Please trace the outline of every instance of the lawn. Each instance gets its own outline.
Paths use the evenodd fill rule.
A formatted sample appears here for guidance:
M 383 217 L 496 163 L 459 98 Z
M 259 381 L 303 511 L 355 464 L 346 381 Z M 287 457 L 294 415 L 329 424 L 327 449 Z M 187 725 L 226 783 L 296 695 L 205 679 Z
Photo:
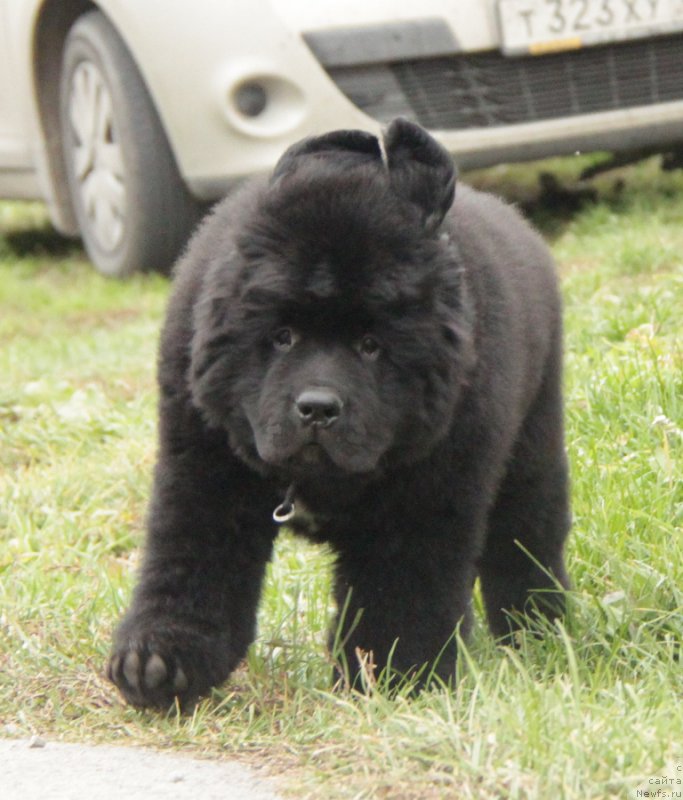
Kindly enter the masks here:
M 518 650 L 497 648 L 487 635 L 479 603 L 476 631 L 462 654 L 458 689 L 391 699 L 330 692 L 330 665 L 323 646 L 330 613 L 329 584 L 330 556 L 286 535 L 280 538 L 262 602 L 258 640 L 234 678 L 188 716 L 141 713 L 125 707 L 102 675 L 113 625 L 128 603 L 138 561 L 155 448 L 155 347 L 169 283 L 159 276 L 143 275 L 118 283 L 97 276 L 79 249 L 51 233 L 41 206 L 0 203 L 0 735 L 147 746 L 215 757 L 237 757 L 265 767 L 294 798 L 567 798 L 648 797 L 636 788 L 683 797 L 683 193 L 682 173 L 663 174 L 652 161 L 597 179 L 599 199 L 576 208 L 534 206 L 534 217 L 551 242 L 562 274 L 566 316 L 567 430 L 572 469 L 574 524 L 567 560 L 574 583 L 568 619 L 543 639 L 524 638 Z M 535 167 L 516 167 L 475 176 L 478 182 L 508 194 L 535 187 Z M 574 164 L 556 166 L 566 181 L 577 171 Z

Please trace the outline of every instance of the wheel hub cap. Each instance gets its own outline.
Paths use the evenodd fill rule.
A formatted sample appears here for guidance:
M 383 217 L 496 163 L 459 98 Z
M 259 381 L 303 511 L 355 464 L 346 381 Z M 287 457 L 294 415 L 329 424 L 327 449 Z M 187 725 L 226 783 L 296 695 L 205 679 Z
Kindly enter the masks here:
M 101 248 L 108 251 L 114 250 L 122 241 L 124 233 L 126 198 L 122 152 L 117 133 L 110 92 L 96 66 L 90 62 L 85 61 L 78 65 L 73 74 L 69 102 L 69 118 L 73 134 L 72 149 L 73 168 L 83 208 L 92 234 Z

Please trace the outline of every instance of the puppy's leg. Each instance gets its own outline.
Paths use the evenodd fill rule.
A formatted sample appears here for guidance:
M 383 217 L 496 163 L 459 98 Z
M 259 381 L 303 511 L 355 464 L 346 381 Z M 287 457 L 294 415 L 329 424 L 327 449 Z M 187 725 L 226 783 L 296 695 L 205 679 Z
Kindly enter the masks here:
M 551 619 L 563 613 L 565 601 L 561 587 L 569 588 L 569 581 L 564 565 L 563 548 L 570 524 L 568 471 L 563 436 L 563 416 L 558 377 L 555 366 L 544 384 L 523 426 L 489 519 L 487 540 L 479 566 L 479 571 L 489 624 L 495 635 L 508 635 L 523 622 L 523 614 L 541 614 Z
M 418 686 L 424 685 L 432 673 L 447 681 L 454 674 L 456 655 L 455 633 L 458 626 L 461 635 L 466 636 L 471 626 L 471 594 L 475 571 L 474 566 L 448 563 L 437 557 L 431 564 L 422 559 L 413 559 L 414 553 L 403 553 L 374 558 L 357 554 L 341 557 L 337 563 L 335 593 L 339 613 L 330 635 L 330 648 L 340 663 L 340 673 L 358 688 L 360 675 L 364 670 L 371 682 L 384 674 L 383 685 L 390 687 L 403 677 L 416 679 Z
M 330 638 L 352 682 L 356 680 L 360 671 L 359 657 L 369 659 L 375 666 L 376 678 L 388 665 L 394 678 L 401 676 L 417 678 L 418 685 L 424 684 L 432 672 L 444 680 L 451 678 L 454 672 L 456 655 L 455 629 L 465 638 L 471 626 L 471 597 L 476 568 L 476 557 L 484 521 L 479 504 L 464 500 L 455 512 L 450 495 L 450 475 L 445 471 L 432 480 L 433 471 L 419 468 L 403 480 L 399 477 L 392 478 L 390 490 L 373 487 L 373 497 L 382 496 L 384 501 L 369 503 L 359 502 L 355 516 L 344 530 L 338 532 L 332 544 L 337 552 L 335 589 L 338 617 Z M 442 478 L 444 486 L 435 486 Z
M 127 700 L 134 705 L 167 708 L 178 698 L 182 706 L 188 706 L 227 677 L 241 659 L 254 636 L 256 611 L 264 569 L 271 553 L 274 530 L 266 512 L 261 516 L 255 511 L 260 505 L 255 499 L 260 488 L 253 475 L 236 462 L 222 438 L 204 430 L 191 411 L 188 416 L 162 420 L 161 452 L 156 472 L 144 562 L 132 605 L 117 629 L 107 674 Z M 192 436 L 185 436 L 184 426 L 193 428 Z

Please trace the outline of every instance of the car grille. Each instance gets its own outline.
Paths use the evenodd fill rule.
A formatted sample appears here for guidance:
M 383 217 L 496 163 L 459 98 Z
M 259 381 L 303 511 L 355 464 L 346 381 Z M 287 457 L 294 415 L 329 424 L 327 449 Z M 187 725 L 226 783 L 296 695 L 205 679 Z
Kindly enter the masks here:
M 683 99 L 683 35 L 677 35 L 624 42 L 541 56 L 507 57 L 498 52 L 484 52 L 380 64 L 330 67 L 328 72 L 343 93 L 363 111 L 384 123 L 401 114 L 431 129 L 459 129 L 492 127 L 649 105 Z

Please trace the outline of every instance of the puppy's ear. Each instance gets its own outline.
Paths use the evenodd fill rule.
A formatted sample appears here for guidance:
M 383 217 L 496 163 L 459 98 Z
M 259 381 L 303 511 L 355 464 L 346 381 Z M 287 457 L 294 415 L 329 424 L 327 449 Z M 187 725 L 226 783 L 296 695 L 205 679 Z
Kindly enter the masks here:
M 374 162 L 381 163 L 381 151 L 379 141 L 375 136 L 364 131 L 356 130 L 337 130 L 318 137 L 309 137 L 293 145 L 286 150 L 274 168 L 271 181 L 275 181 L 285 175 L 295 171 L 304 159 L 317 158 L 334 158 L 341 168 L 345 168 L 349 166 Z
M 449 153 L 421 127 L 402 118 L 398 118 L 389 125 L 384 137 L 384 146 L 391 183 L 396 193 L 416 206 L 422 212 L 425 231 L 430 234 L 438 228 L 453 202 L 455 190 L 456 168 Z

